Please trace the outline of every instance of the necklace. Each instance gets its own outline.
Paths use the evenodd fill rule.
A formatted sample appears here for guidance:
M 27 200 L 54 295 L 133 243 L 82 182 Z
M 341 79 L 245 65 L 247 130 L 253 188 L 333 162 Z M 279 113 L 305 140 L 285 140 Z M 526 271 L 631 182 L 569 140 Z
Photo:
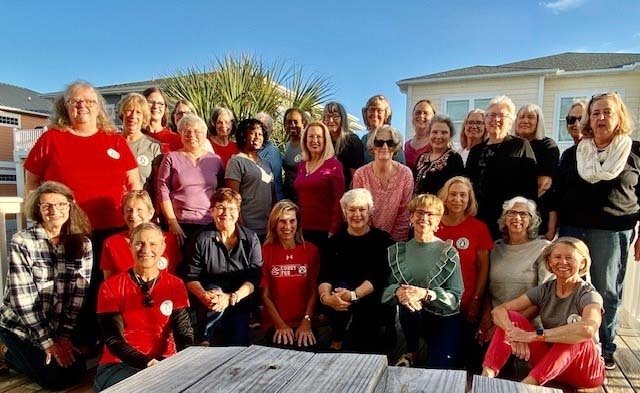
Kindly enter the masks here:
M 142 278 L 131 269 L 130 274 L 138 286 L 142 291 L 145 297 L 143 303 L 145 307 L 153 307 L 155 303 L 151 295 L 153 289 L 159 278 L 159 274 L 154 278 L 148 281 L 143 281 Z

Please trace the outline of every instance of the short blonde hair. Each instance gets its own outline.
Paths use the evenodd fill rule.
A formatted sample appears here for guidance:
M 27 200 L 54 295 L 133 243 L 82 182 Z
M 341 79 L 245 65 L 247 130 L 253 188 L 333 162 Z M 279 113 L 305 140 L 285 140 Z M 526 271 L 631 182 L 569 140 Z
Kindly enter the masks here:
M 120 120 L 124 122 L 125 111 L 132 109 L 137 109 L 141 111 L 143 116 L 141 128 L 142 129 L 146 128 L 149 124 L 150 120 L 150 111 L 149 106 L 145 97 L 138 93 L 130 93 L 124 97 L 120 100 L 117 106 L 117 115 Z
M 544 261 L 547 268 L 550 272 L 552 272 L 549 261 L 549 258 L 555 247 L 561 244 L 567 245 L 571 247 L 583 257 L 585 264 L 579 271 L 579 275 L 583 276 L 590 272 L 591 260 L 589 249 L 586 244 L 581 240 L 574 237 L 565 236 L 563 237 L 559 237 L 550 244 L 542 251 L 541 256 Z
M 441 215 L 444 213 L 444 205 L 442 201 L 436 196 L 431 194 L 420 194 L 413 198 L 409 203 L 407 207 L 410 214 L 412 214 L 421 207 L 427 209 L 431 207 L 435 208 L 437 213 Z
M 378 134 L 383 131 L 389 131 L 392 139 L 396 145 L 392 150 L 392 153 L 395 153 L 402 149 L 402 140 L 399 131 L 389 125 L 385 124 L 372 131 L 367 135 L 366 148 L 369 152 L 373 154 L 374 150 L 374 142 Z

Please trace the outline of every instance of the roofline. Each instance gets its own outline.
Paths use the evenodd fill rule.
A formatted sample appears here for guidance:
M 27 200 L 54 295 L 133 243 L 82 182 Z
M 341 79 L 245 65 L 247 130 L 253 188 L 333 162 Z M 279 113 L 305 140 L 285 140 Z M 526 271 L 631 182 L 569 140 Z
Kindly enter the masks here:
M 623 67 L 615 68 L 597 69 L 573 71 L 566 71 L 557 68 L 553 69 L 544 69 L 529 71 L 523 71 L 487 74 L 478 74 L 472 75 L 435 78 L 406 79 L 396 82 L 401 92 L 406 94 L 408 84 L 415 84 L 419 83 L 424 84 L 460 81 L 519 76 L 545 75 L 550 76 L 582 76 L 596 74 L 610 74 L 630 72 L 634 71 L 640 67 L 640 62 L 630 63 L 622 66 Z
M 621 73 L 632 72 L 640 68 L 640 62 L 635 62 L 637 63 L 628 64 L 618 68 L 598 69 L 590 70 L 568 71 L 560 70 L 555 74 L 558 76 L 582 76 L 594 74 L 610 74 Z
M 560 71 L 557 67 L 552 69 L 542 69 L 522 71 L 509 72 L 485 74 L 479 74 L 460 76 L 456 76 L 436 78 L 429 78 L 407 79 L 401 80 L 396 82 L 402 93 L 406 93 L 406 85 L 420 83 L 425 84 L 457 81 L 485 79 L 494 78 L 520 76 L 526 76 L 543 75 L 553 73 Z
M 51 115 L 48 113 L 38 112 L 26 110 L 18 108 L 0 105 L 0 110 L 3 110 L 17 112 L 21 112 L 19 113 L 34 115 L 43 117 L 47 118 Z

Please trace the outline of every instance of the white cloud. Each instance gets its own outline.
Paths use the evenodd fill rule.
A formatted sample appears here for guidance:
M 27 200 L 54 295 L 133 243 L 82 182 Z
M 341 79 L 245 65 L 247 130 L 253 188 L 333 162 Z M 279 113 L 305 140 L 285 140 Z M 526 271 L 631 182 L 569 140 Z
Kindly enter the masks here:
M 555 14 L 572 9 L 578 8 L 580 6 L 584 3 L 584 0 L 558 0 L 549 2 L 544 2 L 538 3 L 542 6 L 550 10 Z

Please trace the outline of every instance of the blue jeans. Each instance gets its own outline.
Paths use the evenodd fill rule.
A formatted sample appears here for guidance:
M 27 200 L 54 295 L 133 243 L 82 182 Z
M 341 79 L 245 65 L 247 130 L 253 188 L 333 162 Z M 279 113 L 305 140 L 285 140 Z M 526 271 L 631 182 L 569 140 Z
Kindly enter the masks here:
M 23 374 L 46 389 L 57 390 L 76 384 L 86 376 L 86 366 L 84 356 L 76 354 L 76 360 L 71 366 L 66 368 L 60 366 L 53 358 L 48 365 L 45 364 L 46 354 L 41 348 L 23 340 L 16 335 L 4 329 L 0 329 L 0 339 L 8 348 L 5 358 L 9 367 Z
M 454 368 L 458 365 L 457 357 L 461 340 L 461 314 L 457 314 L 450 316 L 441 316 L 432 314 L 424 309 L 416 312 L 412 312 L 404 306 L 399 306 L 399 318 L 401 326 L 406 342 L 407 352 L 416 353 L 419 351 L 419 339 L 421 335 L 424 337 L 427 347 L 427 357 L 426 368 L 449 369 Z
M 589 249 L 592 262 L 590 270 L 592 283 L 598 292 L 602 295 L 604 304 L 604 315 L 599 331 L 603 354 L 612 354 L 617 349 L 614 342 L 617 324 L 617 310 L 621 300 L 626 267 L 629 251 L 634 234 L 634 230 L 617 231 L 594 229 L 589 229 L 567 226 L 561 226 L 559 230 L 559 236 L 572 236 L 584 241 Z
M 124 363 L 108 363 L 98 365 L 94 382 L 94 391 L 99 392 L 106 389 L 115 384 L 139 372 L 141 370 Z

